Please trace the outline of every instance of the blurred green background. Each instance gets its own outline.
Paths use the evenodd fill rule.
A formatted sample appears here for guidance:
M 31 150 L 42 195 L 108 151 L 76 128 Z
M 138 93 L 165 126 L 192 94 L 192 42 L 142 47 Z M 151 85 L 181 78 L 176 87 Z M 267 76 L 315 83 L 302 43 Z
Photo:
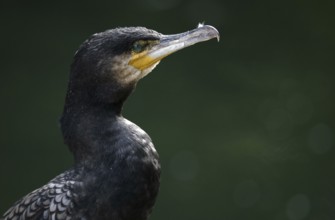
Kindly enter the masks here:
M 215 26 L 221 33 L 221 42 L 213 40 L 186 49 L 167 58 L 146 78 L 139 83 L 136 91 L 126 103 L 124 115 L 147 131 L 151 136 L 160 154 L 163 171 L 161 189 L 151 220 L 217 220 L 318 220 L 335 219 L 335 148 L 334 144 L 335 114 L 334 96 L 335 38 L 334 12 L 335 2 L 331 0 L 312 1 L 292 0 L 275 1 L 223 0 L 173 0 L 109 1 L 1 1 L 0 6 L 1 41 L 0 80 L 1 116 L 0 133 L 0 214 L 22 196 L 43 184 L 72 165 L 72 157 L 63 143 L 58 123 L 62 108 L 67 85 L 69 67 L 74 53 L 80 44 L 91 34 L 119 26 L 145 26 L 166 34 L 182 32 L 194 28 L 199 21 Z

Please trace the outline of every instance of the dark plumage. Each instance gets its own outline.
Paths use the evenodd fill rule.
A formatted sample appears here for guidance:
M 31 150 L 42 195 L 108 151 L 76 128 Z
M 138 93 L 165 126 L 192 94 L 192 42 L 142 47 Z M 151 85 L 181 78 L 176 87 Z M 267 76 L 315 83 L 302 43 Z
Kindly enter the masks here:
M 36 220 L 49 219 L 62 219 L 133 220 L 144 220 L 148 218 L 154 204 L 159 188 L 160 165 L 158 155 L 149 136 L 138 126 L 124 118 L 121 114 L 123 103 L 135 88 L 137 82 L 154 68 L 162 58 L 176 51 L 195 43 L 210 39 L 219 35 L 213 27 L 200 25 L 197 29 L 177 35 L 163 35 L 149 29 L 137 27 L 112 29 L 92 36 L 81 45 L 75 55 L 71 70 L 69 84 L 63 114 L 61 120 L 61 127 L 65 141 L 74 156 L 75 165 L 40 188 L 30 193 L 14 204 L 4 215 L 5 220 L 20 219 L 32 219 Z

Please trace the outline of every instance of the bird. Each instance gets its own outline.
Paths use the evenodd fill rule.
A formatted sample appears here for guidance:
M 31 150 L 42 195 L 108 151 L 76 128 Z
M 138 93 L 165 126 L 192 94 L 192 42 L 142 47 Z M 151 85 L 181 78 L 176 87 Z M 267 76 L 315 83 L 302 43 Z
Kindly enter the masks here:
M 64 141 L 73 155 L 74 165 L 41 187 L 28 194 L 16 202 L 3 216 L 3 220 L 133 220 L 145 220 L 149 218 L 159 191 L 161 169 L 158 154 L 149 135 L 137 125 L 123 117 L 122 112 L 123 104 L 136 87 L 138 82 L 152 71 L 162 59 L 175 52 L 195 44 L 215 38 L 219 39 L 219 33 L 217 29 L 209 25 L 199 24 L 197 28 L 179 34 L 165 35 L 144 27 L 119 27 L 94 34 L 81 44 L 75 54 L 71 65 L 68 85 L 63 112 L 59 122 Z

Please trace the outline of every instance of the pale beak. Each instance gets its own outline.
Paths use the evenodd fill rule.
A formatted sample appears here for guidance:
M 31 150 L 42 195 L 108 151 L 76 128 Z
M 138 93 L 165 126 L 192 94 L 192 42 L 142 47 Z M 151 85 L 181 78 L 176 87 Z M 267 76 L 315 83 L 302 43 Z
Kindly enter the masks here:
M 199 25 L 197 28 L 183 33 L 171 35 L 162 35 L 157 44 L 154 45 L 146 51 L 142 53 L 135 55 L 128 63 L 138 69 L 142 70 L 146 69 L 155 64 L 165 57 L 175 52 L 195 44 L 215 38 L 219 41 L 220 38 L 219 33 L 213 26 L 205 25 Z

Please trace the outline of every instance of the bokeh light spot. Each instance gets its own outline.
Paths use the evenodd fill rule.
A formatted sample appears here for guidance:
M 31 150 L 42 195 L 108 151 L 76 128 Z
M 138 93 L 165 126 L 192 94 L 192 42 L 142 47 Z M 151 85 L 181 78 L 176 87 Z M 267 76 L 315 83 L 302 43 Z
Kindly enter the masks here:
M 329 151 L 333 146 L 333 139 L 334 141 L 333 131 L 326 124 L 320 123 L 311 129 L 308 140 L 309 142 L 309 146 L 312 151 L 317 154 L 323 154 Z
M 286 209 L 286 213 L 289 219 L 292 220 L 299 220 L 303 219 L 307 217 L 310 211 L 310 201 L 308 197 L 306 195 L 302 194 L 298 194 L 294 196 L 288 201 Z

